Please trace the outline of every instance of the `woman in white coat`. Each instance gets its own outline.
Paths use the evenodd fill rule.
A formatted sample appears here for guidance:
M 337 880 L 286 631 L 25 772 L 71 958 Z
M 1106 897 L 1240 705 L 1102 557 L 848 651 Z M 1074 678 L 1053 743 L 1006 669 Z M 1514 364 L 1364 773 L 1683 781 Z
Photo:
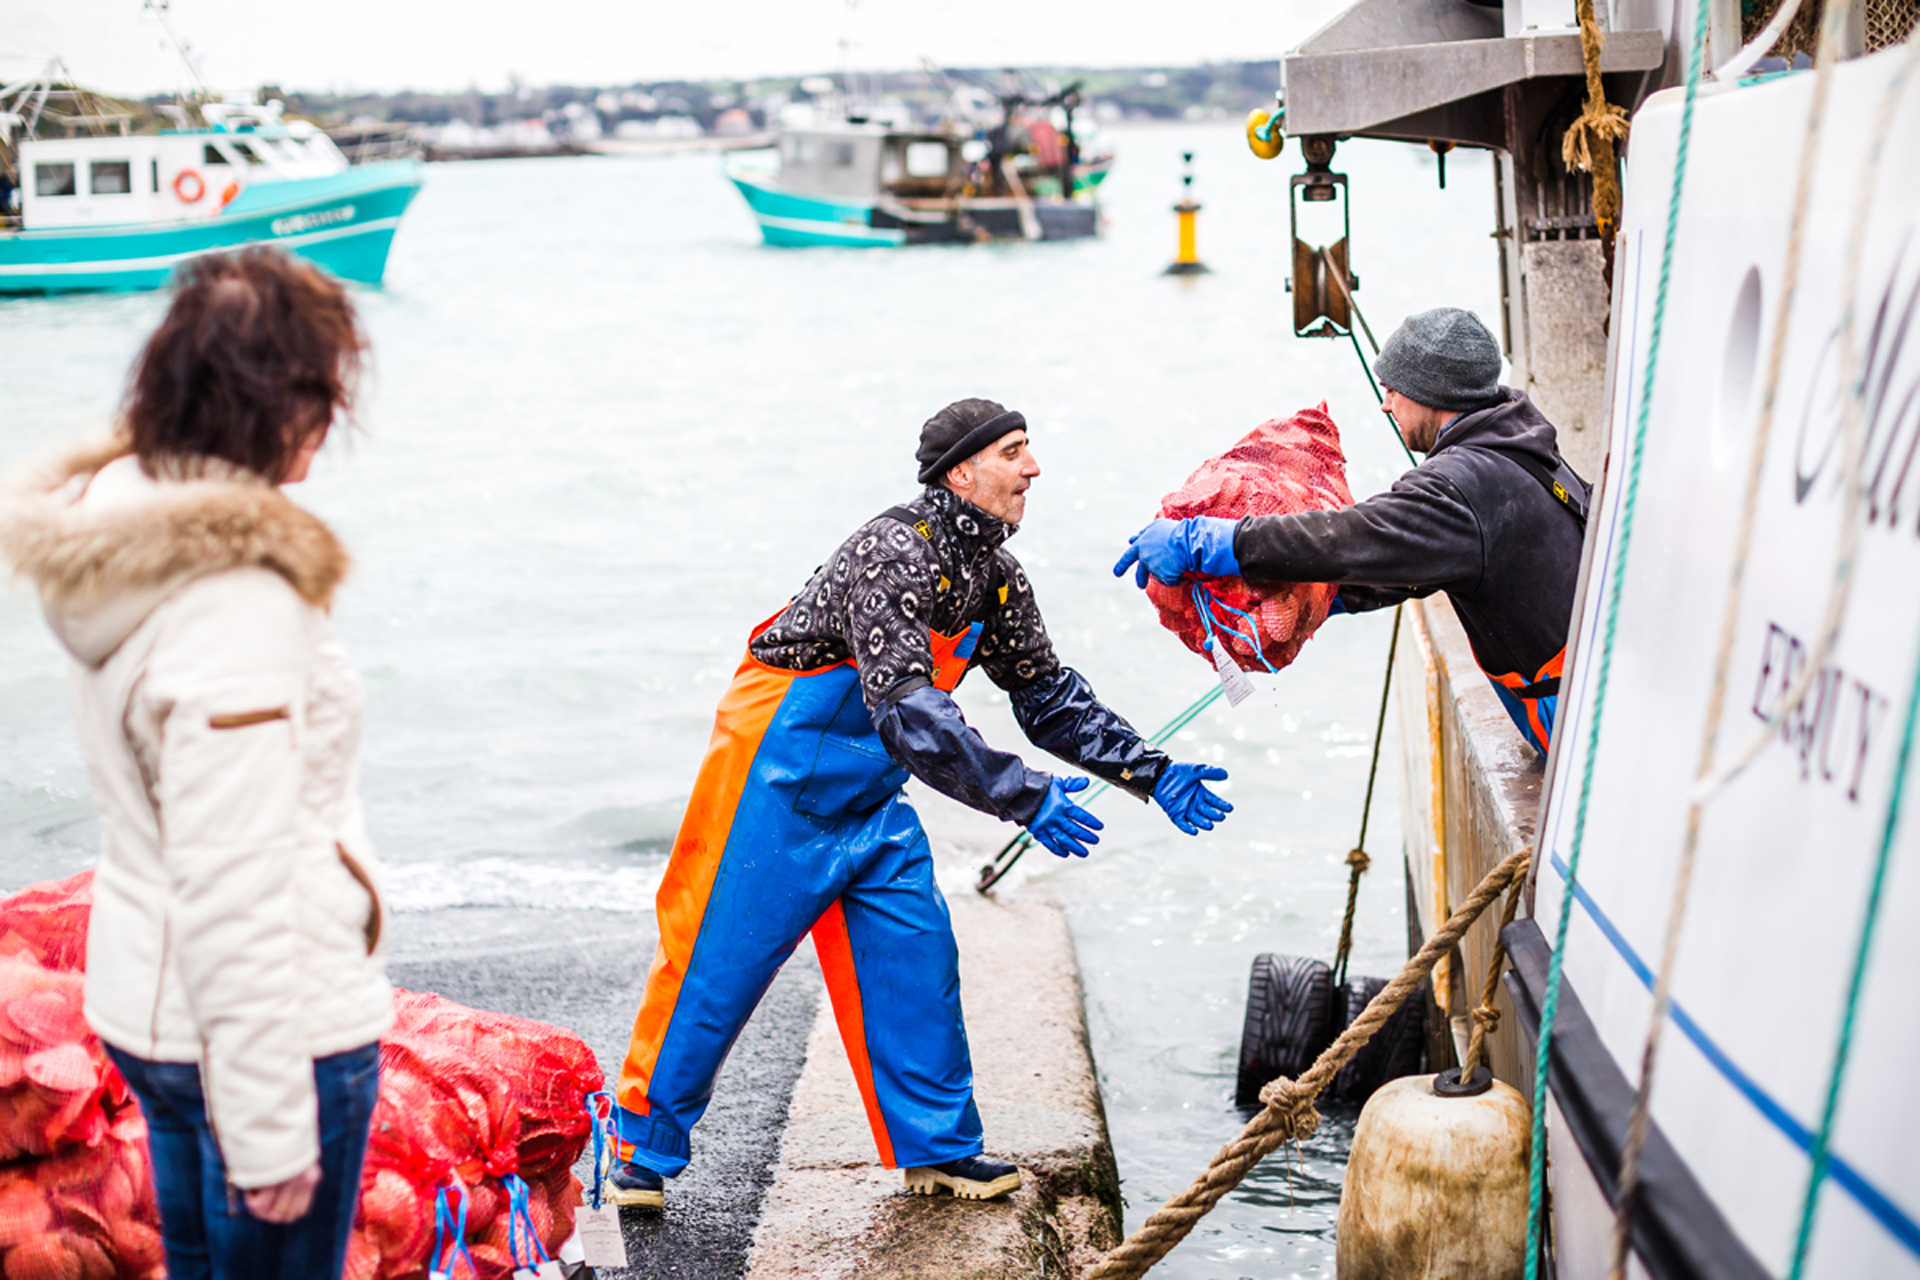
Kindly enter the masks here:
M 348 296 L 330 276 L 274 250 L 194 260 L 177 279 L 169 312 L 135 364 L 118 438 L 22 471 L 0 499 L 0 553 L 38 587 L 48 625 L 71 656 L 69 685 L 104 835 L 88 944 L 85 1012 L 146 1114 L 170 1279 L 336 1280 L 343 1266 L 392 1001 L 380 953 L 382 907 L 356 789 L 361 687 L 329 625 L 328 608 L 349 560 L 330 530 L 279 491 L 304 478 L 336 415 L 348 407 L 365 342 Z

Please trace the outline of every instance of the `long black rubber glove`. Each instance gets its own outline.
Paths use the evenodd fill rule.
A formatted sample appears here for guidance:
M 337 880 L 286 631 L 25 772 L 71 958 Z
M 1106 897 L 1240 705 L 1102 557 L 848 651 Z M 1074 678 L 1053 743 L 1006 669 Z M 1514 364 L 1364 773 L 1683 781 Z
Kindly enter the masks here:
M 1062 667 L 1050 675 L 1036 680 L 1011 695 L 1013 711 L 1031 743 L 1145 800 L 1150 797 L 1169 760 L 1168 756 L 1149 745 L 1125 719 L 1099 701 L 1087 679 L 1071 668 Z
M 977 810 L 1024 825 L 1035 817 L 1048 793 L 1051 775 L 1027 768 L 1018 756 L 993 749 L 967 724 L 951 696 L 922 681 L 903 694 L 891 695 L 875 716 L 876 729 L 892 757 L 915 776 L 942 793 Z

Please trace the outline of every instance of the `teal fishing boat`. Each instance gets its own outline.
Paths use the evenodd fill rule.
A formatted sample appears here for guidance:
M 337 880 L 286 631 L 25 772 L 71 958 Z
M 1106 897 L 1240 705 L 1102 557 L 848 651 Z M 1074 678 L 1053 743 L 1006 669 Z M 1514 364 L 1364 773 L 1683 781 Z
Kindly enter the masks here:
M 45 109 L 49 101 L 76 91 L 49 86 L 16 86 L 0 104 L 0 161 L 0 294 L 149 289 L 161 286 L 180 263 L 195 256 L 257 244 L 274 244 L 312 260 L 343 279 L 370 284 L 381 281 L 393 235 L 421 182 L 419 165 L 409 159 L 353 167 L 324 133 L 305 121 L 281 121 L 278 102 L 261 106 L 209 103 L 198 108 L 201 125 L 145 134 L 111 133 L 74 137 L 38 137 L 60 118 Z
M 907 244 L 1076 239 L 1098 234 L 1100 216 L 1094 193 L 1114 163 L 1111 154 L 1083 155 L 1072 124 L 1078 84 L 1046 98 L 1002 95 L 1000 123 L 978 136 L 956 130 L 900 130 L 854 115 L 812 127 L 784 129 L 771 152 L 742 153 L 728 162 L 727 175 L 744 198 L 768 246 L 894 247 Z M 1049 116 L 1057 109 L 1065 127 L 1056 127 Z

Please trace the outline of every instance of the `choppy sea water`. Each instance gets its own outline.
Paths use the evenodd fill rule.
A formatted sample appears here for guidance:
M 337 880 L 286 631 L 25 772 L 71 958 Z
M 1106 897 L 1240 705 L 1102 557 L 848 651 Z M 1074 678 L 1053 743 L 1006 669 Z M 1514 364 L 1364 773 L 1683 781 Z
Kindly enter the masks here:
M 856 522 L 913 492 L 911 453 L 919 422 L 951 398 L 982 394 L 1023 409 L 1043 468 L 1013 549 L 1028 568 L 1061 654 L 1143 730 L 1156 729 L 1209 687 L 1212 669 L 1159 628 L 1140 593 L 1110 577 L 1111 562 L 1165 492 L 1263 418 L 1326 400 L 1343 433 L 1356 497 L 1384 488 L 1402 465 L 1348 344 L 1291 338 L 1285 179 L 1300 161 L 1256 162 L 1232 125 L 1112 129 L 1120 161 L 1103 191 L 1107 234 L 1084 244 L 865 251 L 768 251 L 710 155 L 435 165 L 396 242 L 386 286 L 358 294 L 375 350 L 359 433 L 330 447 L 298 497 L 342 533 L 358 565 L 335 614 L 368 685 L 364 791 L 399 907 L 577 905 L 646 912 L 723 688 L 751 626 L 777 609 Z M 1242 1122 L 1230 1099 L 1248 961 L 1261 950 L 1331 955 L 1358 816 L 1389 623 L 1336 617 L 1287 671 L 1234 711 L 1221 702 L 1181 734 L 1175 753 L 1225 764 L 1237 813 L 1212 836 L 1190 840 L 1123 796 L 1102 799 L 1107 838 L 1086 862 L 1029 854 L 1006 891 L 1053 894 L 1072 916 L 1131 1227 L 1192 1177 Z M 1408 312 L 1446 303 L 1497 315 L 1491 183 L 1484 157 L 1455 152 L 1443 192 L 1425 150 L 1356 142 L 1336 158 L 1353 179 L 1352 252 L 1368 317 L 1381 335 Z M 63 662 L 24 590 L 0 597 L 0 890 L 83 867 L 98 835 L 65 703 Z M 63 433 L 107 420 L 160 296 L 0 300 L 0 466 Z M 1161 1266 L 1170 1278 L 1332 1275 L 1332 1223 L 1349 1123 L 1334 1120 L 1289 1160 L 1273 1156 Z M 1355 972 L 1392 973 L 1406 939 L 1391 738 L 1368 841 L 1378 857 L 1361 895 Z M 1196 150 L 1203 278 L 1169 280 L 1181 149 Z M 927 808 L 956 895 L 1000 834 Z M 960 691 L 968 716 L 996 744 L 1024 747 L 1002 697 L 982 678 Z

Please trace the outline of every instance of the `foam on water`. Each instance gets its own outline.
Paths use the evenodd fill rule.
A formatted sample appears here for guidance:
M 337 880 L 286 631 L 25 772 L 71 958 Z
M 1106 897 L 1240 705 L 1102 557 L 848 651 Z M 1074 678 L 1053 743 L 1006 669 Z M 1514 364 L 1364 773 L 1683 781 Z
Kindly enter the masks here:
M 776 610 L 856 522 L 913 493 L 911 454 L 918 424 L 948 399 L 987 394 L 1025 412 L 1043 470 L 1013 549 L 1028 569 L 1061 654 L 1143 730 L 1164 724 L 1214 680 L 1109 566 L 1164 493 L 1262 419 L 1329 399 L 1357 496 L 1381 489 L 1403 466 L 1347 344 L 1293 340 L 1287 326 L 1286 176 L 1299 162 L 1257 163 L 1232 124 L 1111 131 L 1121 160 L 1103 191 L 1111 226 L 1093 243 L 897 251 L 768 251 L 711 156 L 436 165 L 396 241 L 387 286 L 358 294 L 375 345 L 362 434 L 328 450 L 297 498 L 333 524 L 356 556 L 335 619 L 367 682 L 364 794 L 396 906 L 592 907 L 646 912 L 725 686 L 752 625 Z M 1257 951 L 1332 954 L 1362 789 L 1388 619 L 1334 618 L 1288 670 L 1235 711 L 1217 703 L 1176 740 L 1176 754 L 1226 764 L 1236 814 L 1208 838 L 1182 838 L 1154 811 L 1113 793 L 1099 801 L 1107 838 L 1088 860 L 1029 853 L 1002 892 L 1052 894 L 1072 917 L 1131 1225 L 1180 1188 L 1242 1123 L 1230 1100 L 1247 966 Z M 1345 144 L 1335 165 L 1352 173 L 1354 259 L 1377 333 L 1416 309 L 1452 303 L 1498 315 L 1488 164 L 1456 151 L 1444 194 L 1425 149 Z M 98 834 L 65 702 L 63 661 L 24 591 L 0 599 L 0 889 L 86 866 Z M 76 424 L 106 417 L 163 298 L 134 295 L 0 302 L 1 465 Z M 1170 1277 L 1327 1275 L 1344 1129 L 1331 1123 L 1286 1166 L 1276 1155 L 1159 1269 Z M 1405 954 L 1391 744 L 1369 843 L 1378 856 L 1362 895 L 1355 972 L 1390 973 Z M 962 894 L 1011 828 L 922 797 L 947 893 Z M 1196 149 L 1201 251 L 1216 275 L 1168 280 L 1181 149 Z M 976 678 L 959 701 L 990 742 L 1025 749 L 1002 694 Z

